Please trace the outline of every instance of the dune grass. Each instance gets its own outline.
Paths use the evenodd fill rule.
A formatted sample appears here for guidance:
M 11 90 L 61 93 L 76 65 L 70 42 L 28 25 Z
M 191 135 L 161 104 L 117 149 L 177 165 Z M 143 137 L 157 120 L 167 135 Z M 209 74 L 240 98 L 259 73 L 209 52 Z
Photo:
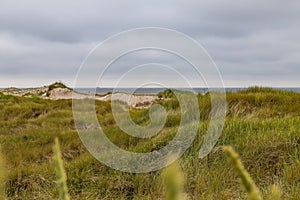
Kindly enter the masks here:
M 70 198 L 68 193 L 67 182 L 66 184 L 67 179 L 65 170 L 62 158 L 61 159 L 61 154 L 59 142 L 57 138 L 55 138 L 55 143 L 53 147 L 54 157 L 53 155 L 53 160 L 55 165 L 55 169 L 57 180 L 56 180 L 59 193 L 59 199 L 62 200 L 69 200 Z
M 0 152 L 0 198 L 2 199 L 6 199 L 5 188 L 5 173 L 7 172 L 5 168 L 5 164 L 1 151 Z
M 262 198 L 259 190 L 256 186 L 254 182 L 247 171 L 245 169 L 242 163 L 239 158 L 237 153 L 229 146 L 222 147 L 230 159 L 233 166 L 238 174 L 245 189 L 248 195 L 249 200 L 262 200 Z
M 279 195 L 283 199 L 300 199 L 299 181 L 300 169 L 300 94 L 289 92 L 283 92 L 260 88 L 256 88 L 236 93 L 227 93 L 228 111 L 223 133 L 216 146 L 209 156 L 201 160 L 197 156 L 206 130 L 209 123 L 210 107 L 209 94 L 198 96 L 201 113 L 200 127 L 196 138 L 191 147 L 180 159 L 180 167 L 184 175 L 184 181 L 183 189 L 186 199 L 247 199 L 247 195 L 238 180 L 238 175 L 231 164 L 220 150 L 223 145 L 230 145 L 239 153 L 245 167 L 260 190 L 261 198 L 266 199 L 276 199 Z M 129 174 L 113 170 L 100 163 L 92 157 L 82 144 L 75 128 L 72 113 L 72 102 L 68 100 L 60 100 L 56 101 L 0 95 L 0 140 L 2 152 L 6 165 L 5 182 L 5 193 L 8 199 L 55 199 L 59 198 L 56 182 L 55 166 L 52 161 L 53 153 L 52 149 L 54 138 L 59 138 L 61 147 L 61 153 L 65 168 L 69 190 L 70 199 L 165 199 L 165 193 L 161 177 L 165 172 L 160 171 L 144 174 Z M 109 139 L 122 148 L 137 152 L 148 152 L 162 147 L 170 141 L 176 133 L 180 119 L 180 108 L 176 99 L 172 98 L 168 101 L 159 103 L 167 108 L 168 112 L 167 122 L 163 130 L 156 136 L 149 140 L 133 138 L 120 130 L 115 123 L 111 111 L 110 104 L 106 102 L 96 102 L 97 117 Z M 148 109 L 131 109 L 131 116 L 136 123 L 143 125 L 149 123 Z

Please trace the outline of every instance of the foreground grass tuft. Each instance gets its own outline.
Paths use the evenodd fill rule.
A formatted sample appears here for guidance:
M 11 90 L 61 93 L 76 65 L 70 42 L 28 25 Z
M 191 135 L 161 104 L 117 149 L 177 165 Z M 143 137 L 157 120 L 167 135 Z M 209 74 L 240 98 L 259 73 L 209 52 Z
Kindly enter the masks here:
M 62 161 L 60 148 L 58 138 L 55 138 L 55 144 L 53 147 L 54 156 L 53 157 L 57 179 L 57 184 L 59 192 L 59 196 L 60 200 L 68 200 L 70 199 L 66 182 L 67 179 L 65 170 L 63 165 L 63 161 Z
M 262 198 L 261 194 L 259 190 L 252 179 L 249 174 L 244 167 L 237 153 L 229 146 L 224 146 L 223 149 L 228 156 L 236 172 L 237 172 L 248 195 L 249 200 L 262 200 Z M 271 190 L 270 194 L 267 198 L 267 200 L 280 200 L 281 198 L 281 192 L 280 188 L 276 185 L 271 186 Z
M 271 189 L 271 193 L 268 198 L 268 200 L 281 200 L 281 191 L 279 187 L 277 185 L 273 185 Z
M 163 182 L 165 187 L 165 199 L 168 200 L 182 200 L 183 198 L 183 190 L 184 180 L 184 176 L 178 161 L 175 161 L 175 162 L 166 168 L 164 170 L 162 174 L 163 178 Z
M 256 186 L 254 182 L 247 171 L 245 169 L 242 163 L 239 158 L 238 154 L 229 146 L 224 146 L 223 149 L 228 156 L 232 164 L 239 176 L 246 191 L 248 195 L 249 200 L 262 200 L 262 198 L 260 192 Z
M 6 172 L 5 167 L 4 161 L 1 151 L 1 147 L 0 150 L 0 198 L 2 199 L 6 199 L 5 188 L 5 170 Z

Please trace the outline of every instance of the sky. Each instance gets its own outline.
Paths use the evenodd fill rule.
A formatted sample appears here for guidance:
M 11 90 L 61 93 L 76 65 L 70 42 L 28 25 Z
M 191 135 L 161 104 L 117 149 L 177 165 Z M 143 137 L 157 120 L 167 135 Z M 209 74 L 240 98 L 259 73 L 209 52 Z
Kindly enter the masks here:
M 10 0 L 0 0 L 0 88 L 9 87 L 32 87 L 50 84 L 56 81 L 61 81 L 73 88 L 77 72 L 83 61 L 94 47 L 111 36 L 125 30 L 144 27 L 159 27 L 171 29 L 184 33 L 197 41 L 204 47 L 218 67 L 226 87 L 241 87 L 257 85 L 261 86 L 284 87 L 300 87 L 300 1 L 296 0 L 283 1 L 279 0 L 239 0 L 215 0 L 207 1 L 191 0 L 187 1 L 171 0 L 162 0 L 142 1 L 138 0 L 122 1 L 112 0 L 108 1 L 56 0 L 28 0 L 24 1 Z M 138 64 L 148 63 L 158 60 L 167 65 L 181 67 L 189 75 L 188 79 L 193 80 L 195 85 L 201 86 L 204 82 L 192 76 L 191 68 L 173 56 L 160 52 L 150 50 L 134 53 L 126 58 L 120 60 L 114 69 L 107 72 L 106 77 L 101 86 L 106 87 L 113 86 L 114 81 L 127 71 Z M 158 77 L 168 82 L 176 82 L 177 79 L 166 73 L 159 73 L 159 66 L 155 66 L 152 71 L 148 69 L 143 73 L 132 77 L 125 84 L 131 85 L 145 77 Z M 82 87 L 92 87 L 96 85 L 86 76 Z

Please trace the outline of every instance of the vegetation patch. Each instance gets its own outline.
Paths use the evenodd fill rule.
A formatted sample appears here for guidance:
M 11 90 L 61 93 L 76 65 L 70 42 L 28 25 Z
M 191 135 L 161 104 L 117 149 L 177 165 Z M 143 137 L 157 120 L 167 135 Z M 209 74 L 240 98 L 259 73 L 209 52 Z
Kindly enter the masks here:
M 164 170 L 145 174 L 131 174 L 119 172 L 109 168 L 96 160 L 83 145 L 78 135 L 73 121 L 72 100 L 60 100 L 54 101 L 45 99 L 18 97 L 0 94 L 0 140 L 3 162 L 5 166 L 5 178 L 2 182 L 6 199 L 57 199 L 61 193 L 57 190 L 55 168 L 53 161 L 53 150 L 54 138 L 58 138 L 60 142 L 61 157 L 64 163 L 67 179 L 66 183 L 70 199 L 163 199 L 167 197 L 182 197 L 190 199 L 248 199 L 247 194 L 238 181 L 240 176 L 221 150 L 224 145 L 231 145 L 239 154 L 244 168 L 258 188 L 260 197 L 266 199 L 281 197 L 281 199 L 300 199 L 299 184 L 300 170 L 300 94 L 292 92 L 285 92 L 262 88 L 252 88 L 236 93 L 227 93 L 228 111 L 223 132 L 217 144 L 209 156 L 203 159 L 199 159 L 197 154 L 200 148 L 210 120 L 210 95 L 197 95 L 201 114 L 201 119 L 197 136 L 191 147 L 184 154 L 178 162 L 183 175 L 180 179 L 184 185 L 179 184 L 182 195 L 164 192 L 166 180 L 170 189 L 178 187 L 167 180 L 158 178 L 168 174 Z M 156 135 L 148 139 L 133 138 L 120 130 L 114 120 L 109 102 L 96 101 L 95 109 L 98 120 L 108 138 L 119 147 L 135 152 L 147 152 L 159 149 L 165 146 L 176 134 L 180 120 L 180 106 L 176 98 L 166 95 L 171 100 L 165 101 L 161 100 L 157 102 L 166 108 L 167 114 L 167 122 L 162 130 Z M 151 123 L 148 109 L 130 109 L 130 115 L 134 122 L 142 126 Z M 257 193 L 255 189 L 249 189 Z

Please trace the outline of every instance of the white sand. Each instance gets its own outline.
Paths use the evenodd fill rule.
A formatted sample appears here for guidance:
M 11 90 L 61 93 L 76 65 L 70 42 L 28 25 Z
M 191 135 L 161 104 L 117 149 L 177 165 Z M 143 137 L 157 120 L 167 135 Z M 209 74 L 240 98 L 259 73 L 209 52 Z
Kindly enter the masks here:
M 28 97 L 37 96 L 44 99 L 58 100 L 61 99 L 80 99 L 89 98 L 101 101 L 120 101 L 128 104 L 128 106 L 136 108 L 141 108 L 148 107 L 153 104 L 153 103 L 159 99 L 157 96 L 153 95 L 132 95 L 124 93 L 120 93 L 108 94 L 104 96 L 99 97 L 99 96 L 90 95 L 86 94 L 78 93 L 68 88 L 55 88 L 51 90 L 49 90 L 49 86 L 46 86 L 42 87 L 23 90 L 20 90 L 16 88 L 8 88 L 0 91 L 1 92 L 6 95 L 23 96 Z

